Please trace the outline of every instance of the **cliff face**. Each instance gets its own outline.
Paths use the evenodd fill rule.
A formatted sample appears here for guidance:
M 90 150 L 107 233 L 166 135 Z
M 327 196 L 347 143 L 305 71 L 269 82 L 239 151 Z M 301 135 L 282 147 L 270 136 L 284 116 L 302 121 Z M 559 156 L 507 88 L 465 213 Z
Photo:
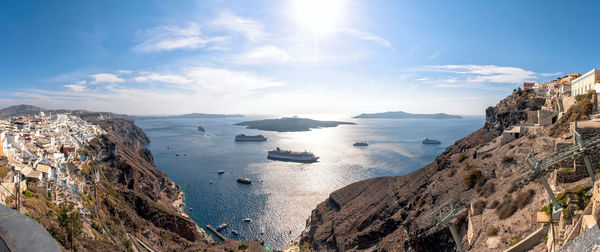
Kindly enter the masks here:
M 527 111 L 532 111 L 539 110 L 545 102 L 545 98 L 537 98 L 529 97 L 533 95 L 525 91 L 521 93 L 514 92 L 514 93 L 502 100 L 494 107 L 488 107 L 486 110 L 486 116 L 485 127 L 486 129 L 495 131 L 495 133 L 500 133 L 505 129 L 511 126 L 527 120 Z
M 448 229 L 435 227 L 436 222 L 429 215 L 434 209 L 450 200 L 454 201 L 457 208 L 466 207 L 481 196 L 501 198 L 503 193 L 507 191 L 510 183 L 518 174 L 512 172 L 519 167 L 512 161 L 508 163 L 501 162 L 502 157 L 509 154 L 517 159 L 524 157 L 528 151 L 508 146 L 501 147 L 488 157 L 475 154 L 477 149 L 492 142 L 504 129 L 527 119 L 527 110 L 538 109 L 544 101 L 533 97 L 533 94 L 515 92 L 494 106 L 487 109 L 484 127 L 461 139 L 448 148 L 430 164 L 407 175 L 395 177 L 380 177 L 358 182 L 335 191 L 323 202 L 316 207 L 307 221 L 307 226 L 300 239 L 300 245 L 316 250 L 332 250 L 343 251 L 359 249 L 374 249 L 378 251 L 443 251 L 454 250 L 455 246 Z M 473 188 L 467 187 L 464 183 L 465 176 L 474 169 L 482 172 L 483 183 Z M 461 228 L 465 216 L 459 216 L 456 224 Z M 533 141 L 527 138 L 522 138 L 518 141 Z M 487 192 L 480 188 L 491 188 Z
M 178 187 L 164 172 L 157 169 L 154 165 L 152 153 L 142 145 L 150 141 L 142 130 L 135 125 L 133 121 L 120 118 L 107 118 L 98 114 L 88 115 L 81 116 L 86 120 L 102 127 L 107 133 L 91 143 L 90 147 L 96 151 L 97 166 L 101 172 L 100 180 L 105 179 L 107 183 L 102 183 L 99 188 L 108 192 L 103 201 L 103 206 L 106 210 L 107 218 L 118 218 L 126 230 L 146 239 L 159 250 L 186 250 L 226 248 L 225 243 L 232 248 L 237 248 L 241 242 L 232 240 L 222 244 L 216 244 L 208 240 L 206 235 L 182 210 L 183 196 Z M 251 242 L 247 244 L 252 251 L 262 247 L 259 242 Z

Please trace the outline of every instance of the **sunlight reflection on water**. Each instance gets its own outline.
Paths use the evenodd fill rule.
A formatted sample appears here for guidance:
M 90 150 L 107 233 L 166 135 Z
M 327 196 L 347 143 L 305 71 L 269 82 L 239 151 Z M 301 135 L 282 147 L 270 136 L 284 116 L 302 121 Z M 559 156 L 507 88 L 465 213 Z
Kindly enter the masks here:
M 390 120 L 356 119 L 357 125 L 344 125 L 333 128 L 316 129 L 308 132 L 291 132 L 283 133 L 249 130 L 231 124 L 241 121 L 240 119 L 206 119 L 146 120 L 136 122 L 148 135 L 152 141 L 147 147 L 153 152 L 157 167 L 163 170 L 179 185 L 186 195 L 186 204 L 194 209 L 188 213 L 202 228 L 207 224 L 216 225 L 226 221 L 230 222 L 230 227 L 222 234 L 232 238 L 231 229 L 239 231 L 241 240 L 261 239 L 270 247 L 282 248 L 299 235 L 304 228 L 306 220 L 315 206 L 327 198 L 330 193 L 346 185 L 364 179 L 380 176 L 392 176 L 405 174 L 428 164 L 450 144 L 482 126 L 484 117 L 473 117 L 459 120 Z M 320 157 L 319 162 L 307 164 L 273 161 L 266 158 L 267 151 L 277 147 L 298 151 L 309 151 Z M 262 134 L 269 139 L 265 142 L 236 143 L 232 140 L 238 133 Z M 442 146 L 420 144 L 423 136 L 442 140 Z M 242 185 L 235 182 L 236 177 L 247 177 L 253 180 L 252 185 Z M 366 147 L 356 147 L 351 145 L 357 141 L 365 141 L 370 144 Z M 197 130 L 198 125 L 202 125 L 207 131 L 203 134 Z M 250 224 L 242 221 L 247 217 L 254 219 Z M 217 176 L 216 171 L 222 169 L 227 172 Z M 178 151 L 182 156 L 174 156 Z

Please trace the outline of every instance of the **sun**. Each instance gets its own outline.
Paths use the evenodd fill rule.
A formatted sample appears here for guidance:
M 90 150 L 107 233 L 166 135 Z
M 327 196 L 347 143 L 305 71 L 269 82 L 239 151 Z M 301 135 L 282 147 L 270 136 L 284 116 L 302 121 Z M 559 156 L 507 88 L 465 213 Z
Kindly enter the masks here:
M 334 32 L 340 26 L 346 2 L 345 0 L 293 0 L 292 5 L 293 19 L 299 24 L 300 28 L 315 35 L 325 35 Z

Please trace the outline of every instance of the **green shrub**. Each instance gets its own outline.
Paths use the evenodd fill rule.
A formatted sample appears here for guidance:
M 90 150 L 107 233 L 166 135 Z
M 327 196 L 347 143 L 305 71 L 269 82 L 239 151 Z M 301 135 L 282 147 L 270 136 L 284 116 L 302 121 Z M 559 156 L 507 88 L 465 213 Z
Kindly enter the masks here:
M 477 187 L 477 192 L 483 197 L 489 197 L 495 190 L 495 184 L 492 182 L 487 182 L 489 183 L 485 183 L 485 185 L 478 188 Z
M 593 110 L 593 105 L 591 101 L 592 97 L 596 90 L 589 90 L 588 93 L 575 96 L 577 102 L 568 109 L 563 116 L 559 122 L 551 129 L 550 134 L 551 136 L 556 137 L 568 131 L 570 126 L 569 122 L 573 122 L 579 120 L 583 120 L 588 119 L 591 114 Z
M 492 203 L 491 203 L 487 206 L 489 210 L 490 209 L 494 209 L 499 206 L 499 202 L 500 203 L 498 200 L 493 200 Z
M 25 189 L 23 192 L 24 196 L 28 197 L 29 198 L 33 197 L 33 191 L 32 193 L 29 189 Z
M 532 200 L 535 195 L 535 191 L 533 189 L 529 189 L 529 190 L 519 193 L 516 198 L 514 204 L 516 204 L 517 205 L 519 209 L 521 209 L 528 205 Z
M 520 242 L 520 239 L 518 235 L 516 235 L 512 237 L 510 241 L 509 246 L 511 246 L 511 247 L 515 245 Z
M 243 250 L 244 250 L 248 249 L 248 245 L 244 244 L 246 243 L 241 243 L 238 247 L 238 249 Z
M 497 207 L 496 212 L 500 220 L 508 218 L 514 214 L 517 210 L 523 208 L 529 204 L 535 195 L 535 191 L 531 189 L 524 192 L 519 193 L 514 201 L 510 194 L 505 195 L 502 203 L 498 205 L 498 209 Z
M 476 216 L 482 214 L 485 208 L 486 204 L 486 202 L 482 200 L 479 200 L 474 203 L 473 204 L 473 215 Z
M 499 230 L 496 226 L 492 226 L 488 227 L 486 234 L 489 237 L 496 236 L 498 234 Z
M 459 163 L 463 162 L 467 157 L 466 153 L 464 152 L 460 154 L 457 160 Z
M 550 219 L 553 209 L 553 203 L 550 203 L 550 204 L 543 207 L 542 207 L 541 211 L 545 212 Z
M 503 163 L 501 164 L 506 164 L 514 162 L 514 158 L 510 156 L 504 156 L 501 161 Z
M 453 169 L 450 169 L 448 173 L 448 177 L 453 177 L 455 174 L 457 170 L 456 168 L 451 168 Z
M 9 172 L 12 170 L 10 167 L 6 166 L 0 166 L 0 179 L 5 177 L 8 173 Z
M 465 186 L 469 189 L 470 189 L 476 186 L 480 186 L 484 184 L 486 179 L 485 178 L 482 173 L 480 169 L 475 169 L 468 172 L 463 179 L 463 182 Z
M 512 183 L 508 190 L 508 193 L 512 193 L 518 190 L 519 188 L 519 183 L 518 185 L 517 181 L 516 181 Z
M 482 155 L 481 156 L 482 159 L 485 159 L 490 157 L 494 154 L 487 152 L 489 153 L 486 153 Z

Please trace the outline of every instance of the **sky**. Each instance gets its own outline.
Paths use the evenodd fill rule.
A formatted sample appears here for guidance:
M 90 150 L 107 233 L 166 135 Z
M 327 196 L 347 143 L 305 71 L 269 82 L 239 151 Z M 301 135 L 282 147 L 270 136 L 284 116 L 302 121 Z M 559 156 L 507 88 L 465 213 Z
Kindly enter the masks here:
M 402 110 L 415 113 L 446 113 L 478 116 L 525 81 L 547 81 L 572 72 L 584 73 L 599 66 L 600 58 L 597 11 L 600 3 L 593 1 L 390 1 L 325 0 L 203 1 L 74 1 L 0 1 L 0 107 L 21 104 L 30 104 L 48 108 L 82 109 L 142 115 L 158 115 L 192 113 L 283 114 L 354 114 Z

